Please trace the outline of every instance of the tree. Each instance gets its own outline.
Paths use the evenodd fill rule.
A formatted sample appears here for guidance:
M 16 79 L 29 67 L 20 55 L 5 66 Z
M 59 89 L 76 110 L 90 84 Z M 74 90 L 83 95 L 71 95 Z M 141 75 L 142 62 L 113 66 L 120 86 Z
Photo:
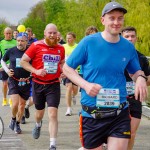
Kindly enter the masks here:
M 59 30 L 63 35 L 64 36 L 67 32 L 71 31 L 76 33 L 77 37 L 77 42 L 79 42 L 84 36 L 85 29 L 89 26 L 93 25 L 95 26 L 101 31 L 103 30 L 103 26 L 100 22 L 101 13 L 103 8 L 106 3 L 110 2 L 110 0 L 56 0 L 45 0 L 33 8 L 32 7 L 31 11 L 27 17 L 24 21 L 24 25 L 25 24 L 33 28 L 33 30 L 36 30 L 36 33 L 40 38 L 43 37 L 43 31 L 46 25 L 46 24 L 51 23 L 51 22 L 56 24 Z M 149 32 L 150 28 L 150 17 L 149 13 L 150 7 L 150 1 L 148 0 L 141 0 L 143 1 L 135 0 L 134 1 L 128 0 L 115 0 L 124 6 L 128 11 L 128 12 L 125 16 L 125 26 L 134 26 L 137 30 L 139 39 L 136 45 L 137 49 L 146 55 L 150 55 L 149 51 L 150 47 L 150 36 Z

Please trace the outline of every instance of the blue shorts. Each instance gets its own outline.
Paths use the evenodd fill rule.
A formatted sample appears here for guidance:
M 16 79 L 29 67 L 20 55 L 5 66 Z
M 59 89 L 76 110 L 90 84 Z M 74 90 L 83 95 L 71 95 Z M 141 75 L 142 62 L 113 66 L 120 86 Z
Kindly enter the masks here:
M 32 82 L 32 91 L 33 101 L 35 105 L 35 107 L 37 110 L 41 110 L 45 108 L 45 104 L 47 101 L 47 106 L 50 107 L 54 107 L 58 108 L 60 101 L 60 84 L 61 83 L 57 82 L 50 84 L 39 84 L 33 81 Z
M 128 108 L 127 108 L 123 110 L 122 111 L 118 116 L 108 118 L 98 119 L 83 117 L 80 114 L 80 138 L 82 146 L 87 149 L 91 149 L 96 148 L 100 146 L 104 143 L 108 143 L 107 142 L 108 137 L 127 138 L 130 139 L 131 135 L 130 134 L 130 117 Z

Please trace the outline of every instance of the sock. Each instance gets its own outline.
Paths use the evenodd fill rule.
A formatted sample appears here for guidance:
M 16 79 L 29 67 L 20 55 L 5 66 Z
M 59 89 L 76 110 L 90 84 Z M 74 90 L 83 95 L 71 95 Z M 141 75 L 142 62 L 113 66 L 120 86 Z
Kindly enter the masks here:
M 29 107 L 29 105 L 26 105 L 25 108 L 28 109 Z
M 16 120 L 16 116 L 15 118 L 11 117 L 13 118 L 11 119 L 15 121 Z
M 41 127 L 41 122 L 37 123 L 36 121 L 36 126 L 39 127 Z
M 71 107 L 67 107 L 67 111 L 71 111 Z
M 50 148 L 53 144 L 54 147 L 56 144 L 56 138 L 50 138 Z
M 16 124 L 20 124 L 21 123 L 17 121 Z

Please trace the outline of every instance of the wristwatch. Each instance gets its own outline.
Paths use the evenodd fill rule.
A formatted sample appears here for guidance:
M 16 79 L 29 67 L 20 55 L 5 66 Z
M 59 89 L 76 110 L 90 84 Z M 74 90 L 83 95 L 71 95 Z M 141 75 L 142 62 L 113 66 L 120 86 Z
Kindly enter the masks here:
M 143 75 L 138 75 L 142 77 L 147 81 L 149 79 L 147 77 Z

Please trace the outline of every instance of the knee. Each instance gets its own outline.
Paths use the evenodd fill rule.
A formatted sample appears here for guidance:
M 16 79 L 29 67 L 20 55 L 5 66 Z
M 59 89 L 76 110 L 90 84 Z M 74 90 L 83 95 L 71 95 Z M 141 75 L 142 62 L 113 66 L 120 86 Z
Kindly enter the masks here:
M 52 120 L 56 120 L 57 118 L 57 113 L 55 112 L 51 112 L 49 115 L 49 119 Z

